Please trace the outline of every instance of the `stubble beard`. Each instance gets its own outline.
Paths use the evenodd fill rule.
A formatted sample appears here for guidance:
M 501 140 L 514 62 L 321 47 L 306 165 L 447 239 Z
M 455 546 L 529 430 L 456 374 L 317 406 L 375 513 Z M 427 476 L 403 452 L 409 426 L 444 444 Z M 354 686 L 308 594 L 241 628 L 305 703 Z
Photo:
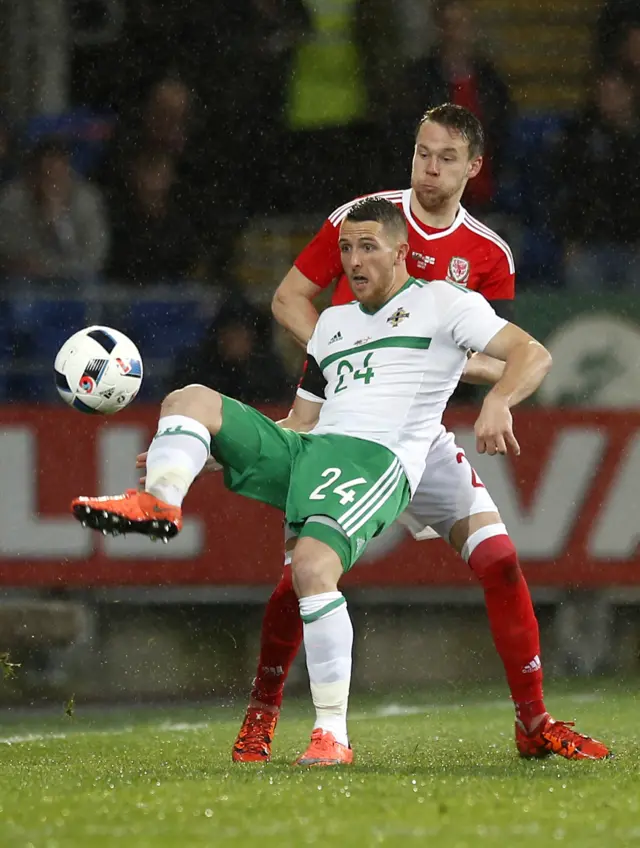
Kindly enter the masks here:
M 450 203 L 453 197 L 457 196 L 458 190 L 452 192 L 448 194 L 442 192 L 436 193 L 428 193 L 417 190 L 414 191 L 419 204 L 425 212 L 432 214 L 437 214 L 446 211 L 447 207 Z

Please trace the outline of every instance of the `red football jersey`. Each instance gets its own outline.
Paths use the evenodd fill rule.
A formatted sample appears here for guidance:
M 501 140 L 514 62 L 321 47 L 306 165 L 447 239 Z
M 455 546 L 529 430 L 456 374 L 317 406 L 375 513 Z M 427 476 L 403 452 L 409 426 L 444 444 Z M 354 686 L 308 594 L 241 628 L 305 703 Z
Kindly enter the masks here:
M 437 230 L 421 223 L 413 215 L 410 208 L 411 188 L 406 190 L 381 192 L 369 196 L 380 196 L 394 203 L 402 209 L 408 224 L 408 241 L 411 248 L 406 262 L 409 275 L 426 280 L 444 279 L 465 286 L 482 294 L 490 301 L 514 299 L 515 269 L 513 256 L 507 243 L 493 231 L 473 217 L 461 206 L 452 225 L 444 230 Z M 347 279 L 343 272 L 338 242 L 340 225 L 350 208 L 362 198 L 357 198 L 335 209 L 318 233 L 299 255 L 294 263 L 298 270 L 322 289 L 339 279 L 332 298 L 333 305 L 350 302 L 354 299 Z

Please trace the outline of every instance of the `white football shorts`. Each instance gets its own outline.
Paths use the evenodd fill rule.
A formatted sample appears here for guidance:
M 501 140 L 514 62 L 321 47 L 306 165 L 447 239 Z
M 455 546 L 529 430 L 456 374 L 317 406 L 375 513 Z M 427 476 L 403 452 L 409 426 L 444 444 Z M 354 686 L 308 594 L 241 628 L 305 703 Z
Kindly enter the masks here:
M 457 521 L 482 512 L 498 512 L 498 508 L 479 477 L 467 459 L 464 451 L 456 445 L 454 434 L 443 429 L 434 441 L 428 455 L 424 472 L 412 500 L 398 521 L 406 527 L 417 540 L 422 540 L 440 537 L 448 541 L 450 530 Z

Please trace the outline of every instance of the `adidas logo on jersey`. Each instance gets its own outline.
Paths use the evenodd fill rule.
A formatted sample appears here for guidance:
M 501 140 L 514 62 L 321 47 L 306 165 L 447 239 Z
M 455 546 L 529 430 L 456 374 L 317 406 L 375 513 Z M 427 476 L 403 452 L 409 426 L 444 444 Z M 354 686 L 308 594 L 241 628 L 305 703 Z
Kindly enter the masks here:
M 342 340 L 342 336 L 341 331 L 339 331 L 329 340 L 328 344 L 331 344 L 336 342 L 340 340 Z

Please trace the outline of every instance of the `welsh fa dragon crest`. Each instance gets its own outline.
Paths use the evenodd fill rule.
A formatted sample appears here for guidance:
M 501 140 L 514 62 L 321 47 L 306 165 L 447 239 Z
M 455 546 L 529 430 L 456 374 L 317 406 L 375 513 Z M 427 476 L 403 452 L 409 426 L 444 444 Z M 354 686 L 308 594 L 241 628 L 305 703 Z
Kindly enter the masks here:
M 454 256 L 450 260 L 445 280 L 460 285 L 466 285 L 469 279 L 470 273 L 470 264 L 468 260 L 462 257 Z

